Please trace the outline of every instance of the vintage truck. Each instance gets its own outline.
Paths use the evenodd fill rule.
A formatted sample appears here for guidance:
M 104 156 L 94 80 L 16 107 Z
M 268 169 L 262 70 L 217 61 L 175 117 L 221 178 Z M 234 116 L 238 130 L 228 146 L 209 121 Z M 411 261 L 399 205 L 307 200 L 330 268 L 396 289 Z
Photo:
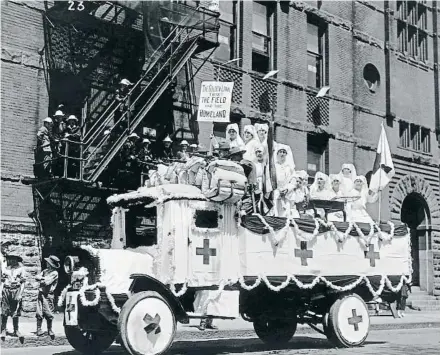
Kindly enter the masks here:
M 177 322 L 188 323 L 189 319 L 206 317 L 233 319 L 240 316 L 254 325 L 255 332 L 263 342 L 278 345 L 289 341 L 295 333 L 298 324 L 307 324 L 326 335 L 335 347 L 358 347 L 365 342 L 371 326 L 366 303 L 379 295 L 384 301 L 395 302 L 402 286 L 411 279 L 410 241 L 406 225 L 344 222 L 332 222 L 304 215 L 299 218 L 264 217 L 258 214 L 240 216 L 237 205 L 243 196 L 244 190 L 225 186 L 209 198 L 193 185 L 170 184 L 155 187 L 142 187 L 136 191 L 109 197 L 107 201 L 112 209 L 113 235 L 111 249 L 95 249 L 89 246 L 77 248 L 65 259 L 64 268 L 71 277 L 70 284 L 62 291 L 59 304 L 65 306 L 65 333 L 71 345 L 83 354 L 95 354 L 104 351 L 116 340 L 131 354 L 162 354 L 172 346 Z

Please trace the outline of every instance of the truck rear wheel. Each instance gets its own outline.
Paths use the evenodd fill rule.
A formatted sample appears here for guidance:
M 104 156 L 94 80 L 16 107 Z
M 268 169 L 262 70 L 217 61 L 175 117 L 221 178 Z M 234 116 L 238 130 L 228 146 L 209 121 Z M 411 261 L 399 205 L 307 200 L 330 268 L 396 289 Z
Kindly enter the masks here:
M 370 321 L 367 306 L 361 297 L 356 294 L 352 294 L 339 298 L 331 307 L 328 316 L 328 322 L 323 329 L 329 341 L 338 347 L 346 347 L 344 348 L 361 346 L 365 341 L 368 335 L 370 327 Z
M 281 319 L 260 319 L 253 320 L 254 329 L 257 335 L 264 343 L 272 345 L 279 345 L 288 342 L 293 336 L 296 331 L 297 327 L 297 323 L 296 319 L 287 320 Z
M 83 330 L 77 327 L 69 326 L 64 327 L 66 337 L 69 343 L 74 349 L 83 354 L 92 355 L 96 355 L 100 354 L 109 348 L 114 341 L 117 336 L 117 332 L 114 330 L 108 330 L 100 332 L 94 332 Z
M 176 320 L 172 309 L 169 304 L 159 293 L 151 291 L 144 291 L 136 294 L 129 298 L 127 302 L 122 307 L 118 322 L 118 326 L 120 333 L 123 346 L 131 355 L 157 355 L 162 354 L 168 350 L 172 344 L 176 330 Z

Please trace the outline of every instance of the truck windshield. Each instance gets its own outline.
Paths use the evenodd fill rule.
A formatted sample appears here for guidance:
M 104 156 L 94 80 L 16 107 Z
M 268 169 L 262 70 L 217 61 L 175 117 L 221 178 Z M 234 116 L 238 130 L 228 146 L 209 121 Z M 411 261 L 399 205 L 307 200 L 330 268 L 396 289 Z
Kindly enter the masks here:
M 146 208 L 143 206 L 132 206 L 126 213 L 125 225 L 126 233 L 126 247 L 130 248 L 134 248 L 142 246 L 151 246 L 156 244 L 157 240 L 156 229 L 157 229 L 156 222 L 157 216 L 156 207 Z

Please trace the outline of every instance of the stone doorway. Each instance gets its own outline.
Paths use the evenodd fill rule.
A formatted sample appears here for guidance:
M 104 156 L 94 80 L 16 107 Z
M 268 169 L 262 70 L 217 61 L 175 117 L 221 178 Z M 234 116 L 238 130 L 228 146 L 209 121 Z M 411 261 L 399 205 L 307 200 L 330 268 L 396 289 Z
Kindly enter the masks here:
M 412 262 L 414 283 L 420 285 L 420 289 L 426 291 L 430 294 L 440 294 L 440 280 L 437 275 L 436 268 L 438 268 L 440 258 L 437 256 L 436 245 L 440 244 L 440 210 L 438 197 L 433 188 L 430 182 L 420 175 L 414 175 L 410 174 L 403 177 L 399 180 L 392 190 L 390 197 L 390 215 L 391 221 L 402 221 L 408 224 L 410 230 L 412 246 Z
M 423 283 L 426 288 L 426 280 L 428 261 L 425 254 L 429 243 L 429 227 L 430 215 L 429 208 L 423 197 L 419 193 L 412 192 L 406 196 L 402 203 L 401 212 L 401 221 L 407 224 L 410 229 L 411 240 L 412 274 L 413 286 L 421 286 L 421 278 L 424 282 Z

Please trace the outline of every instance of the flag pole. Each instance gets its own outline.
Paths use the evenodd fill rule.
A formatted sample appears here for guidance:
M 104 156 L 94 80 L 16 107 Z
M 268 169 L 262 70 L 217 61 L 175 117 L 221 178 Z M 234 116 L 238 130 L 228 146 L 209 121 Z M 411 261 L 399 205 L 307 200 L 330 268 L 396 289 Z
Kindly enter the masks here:
M 381 220 L 381 204 L 382 194 L 382 190 L 379 190 L 379 199 L 378 203 L 379 201 L 378 212 L 378 220 L 380 226 Z
M 378 209 L 378 222 L 380 226 L 381 220 L 381 204 L 382 196 L 381 181 L 382 173 L 380 169 L 381 169 L 381 166 L 379 164 L 379 188 L 378 192 L 379 196 L 378 195 L 379 200 Z M 381 154 L 383 150 L 383 147 L 381 147 Z M 381 128 L 382 129 L 383 128 L 383 124 L 382 122 Z M 381 134 L 382 134 L 382 130 L 381 130 Z

